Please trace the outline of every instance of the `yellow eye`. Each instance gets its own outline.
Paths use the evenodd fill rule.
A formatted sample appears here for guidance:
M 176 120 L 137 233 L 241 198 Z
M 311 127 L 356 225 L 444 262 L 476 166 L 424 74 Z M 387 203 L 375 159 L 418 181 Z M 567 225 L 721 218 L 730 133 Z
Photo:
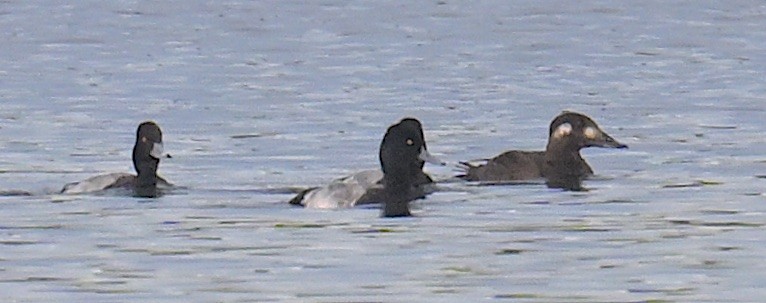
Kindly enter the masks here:
M 411 146 L 415 143 L 414 142 L 413 140 L 408 138 L 406 141 L 406 144 L 409 146 Z

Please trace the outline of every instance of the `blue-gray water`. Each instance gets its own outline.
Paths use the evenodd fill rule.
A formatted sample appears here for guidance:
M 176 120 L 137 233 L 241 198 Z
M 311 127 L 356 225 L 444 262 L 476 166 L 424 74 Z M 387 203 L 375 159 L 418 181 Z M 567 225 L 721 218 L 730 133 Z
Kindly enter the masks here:
M 766 295 L 765 232 L 766 146 L 763 133 L 766 105 L 766 4 L 762 1 L 415 1 L 81 1 L 77 2 L 1 1 L 0 12 L 0 188 L 33 191 L 34 197 L 0 197 L 0 302 L 631 302 L 761 302 Z M 562 192 L 535 185 L 481 187 L 459 182 L 444 182 L 441 191 L 413 204 L 416 218 L 380 220 L 376 208 L 325 211 L 288 208 L 286 188 L 319 185 L 353 171 L 377 167 L 377 147 L 386 127 L 404 116 L 416 116 L 423 122 L 430 151 L 451 162 L 493 156 L 507 149 L 543 149 L 550 120 L 565 108 L 587 113 L 615 138 L 631 146 L 629 150 L 588 150 L 583 153 L 599 176 L 585 184 L 590 192 Z M 155 200 L 100 195 L 64 196 L 52 194 L 64 184 L 97 174 L 132 170 L 130 155 L 136 125 L 147 118 L 163 126 L 166 148 L 175 158 L 162 161 L 160 174 L 187 188 Z M 427 166 L 426 170 L 442 181 L 453 175 L 453 169 Z

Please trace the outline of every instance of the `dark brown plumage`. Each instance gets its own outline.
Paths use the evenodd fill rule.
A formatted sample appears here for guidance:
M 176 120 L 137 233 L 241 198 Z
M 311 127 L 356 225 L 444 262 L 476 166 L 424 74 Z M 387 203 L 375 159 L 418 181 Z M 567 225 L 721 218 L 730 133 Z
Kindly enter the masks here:
M 462 162 L 464 173 L 457 177 L 470 181 L 501 182 L 544 178 L 550 187 L 570 189 L 576 190 L 580 188 L 580 182 L 588 176 L 593 175 L 593 171 L 589 164 L 580 156 L 580 149 L 589 147 L 626 148 L 628 146 L 620 143 L 604 132 L 598 126 L 591 118 L 579 113 L 565 111 L 552 120 L 549 129 L 549 140 L 545 151 L 509 151 L 501 154 L 478 165 Z

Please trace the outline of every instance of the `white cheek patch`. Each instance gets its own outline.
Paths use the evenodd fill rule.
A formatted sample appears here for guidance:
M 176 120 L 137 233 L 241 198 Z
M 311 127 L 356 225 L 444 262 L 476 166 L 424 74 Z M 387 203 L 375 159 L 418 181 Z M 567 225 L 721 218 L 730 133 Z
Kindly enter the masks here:
M 584 131 L 584 136 L 587 138 L 592 140 L 597 138 L 599 131 L 596 129 L 592 127 L 586 127 Z
M 555 138 L 559 138 L 564 137 L 570 135 L 572 131 L 572 127 L 571 124 L 567 123 L 563 123 L 556 128 L 553 135 Z

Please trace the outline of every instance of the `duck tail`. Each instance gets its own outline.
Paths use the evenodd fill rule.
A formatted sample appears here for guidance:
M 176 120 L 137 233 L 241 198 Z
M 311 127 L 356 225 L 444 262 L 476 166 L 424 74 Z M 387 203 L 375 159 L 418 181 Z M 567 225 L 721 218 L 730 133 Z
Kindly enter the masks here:
M 316 187 L 310 187 L 312 188 L 308 188 L 301 191 L 287 203 L 294 206 L 304 207 L 303 201 L 305 196 L 305 195 L 314 190 L 318 188 Z
M 458 173 L 455 177 L 462 179 L 468 179 L 470 174 L 471 170 L 477 167 L 477 166 L 470 163 L 466 161 L 462 161 L 457 164 L 456 163 L 455 167 Z

